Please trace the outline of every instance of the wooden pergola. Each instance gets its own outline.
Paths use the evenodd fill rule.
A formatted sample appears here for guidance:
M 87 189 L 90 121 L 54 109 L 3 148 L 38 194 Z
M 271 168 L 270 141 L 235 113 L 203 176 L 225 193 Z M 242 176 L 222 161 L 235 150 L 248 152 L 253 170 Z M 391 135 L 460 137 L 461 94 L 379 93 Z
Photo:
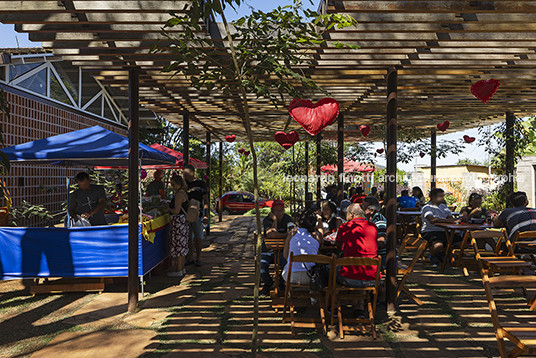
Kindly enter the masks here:
M 396 176 L 396 153 L 397 131 L 407 129 L 426 130 L 435 142 L 435 125 L 446 120 L 451 121 L 451 130 L 459 131 L 482 124 L 491 124 L 506 119 L 512 129 L 514 115 L 527 116 L 536 113 L 536 79 L 533 68 L 536 61 L 536 1 L 510 0 L 486 1 L 432 1 L 322 0 L 318 11 L 352 14 L 359 23 L 356 28 L 328 32 L 324 44 L 315 49 L 315 66 L 302 70 L 340 102 L 342 115 L 315 140 L 335 140 L 339 142 L 339 169 L 342 173 L 343 141 L 387 140 L 387 174 Z M 149 50 L 156 40 L 161 38 L 160 29 L 169 17 L 168 10 L 183 14 L 186 1 L 152 0 L 130 0 L 102 1 L 98 0 L 56 1 L 0 1 L 0 23 L 14 24 L 17 31 L 28 33 L 31 41 L 41 41 L 44 47 L 92 74 L 104 84 L 129 94 L 130 133 L 133 143 L 137 141 L 139 104 L 185 129 L 185 133 L 221 142 L 226 134 L 236 134 L 239 140 L 245 140 L 239 97 L 212 91 L 200 91 L 189 87 L 187 78 L 162 73 L 160 69 L 172 59 L 168 53 L 149 54 Z M 286 108 L 275 109 L 266 99 L 252 100 L 252 131 L 256 141 L 271 141 L 275 132 L 283 129 L 299 131 L 302 138 L 309 138 L 297 123 L 289 120 Z M 388 250 L 388 306 L 394 310 L 396 220 L 396 183 L 387 182 Z M 470 86 L 478 80 L 493 78 L 502 81 L 499 90 L 489 104 L 483 104 L 470 93 Z M 226 46 L 222 26 L 207 19 L 204 27 L 205 35 Z M 360 45 L 360 50 L 337 49 L 333 44 L 334 40 Z M 373 131 L 366 139 L 358 132 L 361 124 L 369 124 Z M 137 166 L 137 145 L 132 147 L 132 168 Z M 308 98 L 317 100 L 324 96 L 317 93 L 305 93 Z M 133 223 L 132 236 L 137 238 L 137 229 Z M 136 175 L 130 178 L 132 186 L 137 184 Z M 129 287 L 137 292 L 137 280 Z M 510 145 L 506 156 L 514 157 Z

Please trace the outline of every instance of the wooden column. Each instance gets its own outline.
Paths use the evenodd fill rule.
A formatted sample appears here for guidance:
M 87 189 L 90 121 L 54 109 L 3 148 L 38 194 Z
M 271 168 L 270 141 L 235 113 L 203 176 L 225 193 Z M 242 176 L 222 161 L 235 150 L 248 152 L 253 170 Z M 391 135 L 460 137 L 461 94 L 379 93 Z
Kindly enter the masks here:
M 189 111 L 188 113 L 187 111 L 183 113 L 183 165 L 189 164 L 190 163 L 189 158 Z
M 387 106 L 386 139 L 387 148 L 386 157 L 387 161 L 386 172 L 386 208 L 387 230 L 386 240 L 387 258 L 387 262 L 386 267 L 387 271 L 387 275 L 385 283 L 386 287 L 387 312 L 392 312 L 396 311 L 396 294 L 397 288 L 396 277 L 397 271 L 396 254 L 397 232 L 397 209 L 396 186 L 397 160 L 397 69 L 392 67 L 388 70 L 387 81 Z
M 431 131 L 431 167 L 430 184 L 431 188 L 429 189 L 433 189 L 436 188 L 437 184 L 437 139 L 436 130 L 434 127 Z
M 340 112 L 338 119 L 338 132 L 337 130 L 338 138 L 337 144 L 338 146 L 338 176 L 337 180 L 338 186 L 337 193 L 337 204 L 340 204 L 343 198 L 342 193 L 344 189 L 344 178 L 343 180 L 344 174 L 344 114 Z
M 128 175 L 129 181 L 128 208 L 129 212 L 128 229 L 128 311 L 133 312 L 137 309 L 138 305 L 139 284 L 138 269 L 138 235 L 139 199 L 138 195 L 139 181 L 139 84 L 139 68 L 129 68 L 129 123 L 128 127 L 129 143 L 129 157 L 128 164 L 129 170 Z
M 222 212 L 223 208 L 222 204 L 223 188 L 223 142 L 220 141 L 219 144 L 219 197 L 218 206 L 219 218 L 219 222 L 222 222 Z
M 506 114 L 506 131 L 505 135 L 506 143 L 506 153 L 505 157 L 507 182 L 506 183 L 509 194 L 514 192 L 514 145 L 515 147 L 514 140 L 515 142 L 514 134 L 515 116 L 513 112 L 509 111 Z
M 320 208 L 320 204 L 322 199 L 321 192 L 321 181 L 320 177 L 321 173 L 321 134 L 317 134 L 316 139 L 316 156 L 317 154 L 316 161 L 316 182 L 317 186 L 316 191 L 316 209 L 319 210 Z
M 211 133 L 207 131 L 206 134 L 206 160 L 208 167 L 206 172 L 207 178 L 208 176 L 207 182 L 208 200 L 209 212 L 206 213 L 207 217 L 209 218 L 208 222 L 206 226 L 206 235 L 210 235 L 210 210 L 211 204 L 210 206 L 211 190 Z
M 305 186 L 304 190 L 305 194 L 304 208 L 309 210 L 310 206 L 310 203 L 308 198 L 309 196 L 309 184 L 308 180 L 309 176 L 309 143 L 307 140 L 304 145 L 304 150 L 305 170 L 306 179 L 305 182 Z

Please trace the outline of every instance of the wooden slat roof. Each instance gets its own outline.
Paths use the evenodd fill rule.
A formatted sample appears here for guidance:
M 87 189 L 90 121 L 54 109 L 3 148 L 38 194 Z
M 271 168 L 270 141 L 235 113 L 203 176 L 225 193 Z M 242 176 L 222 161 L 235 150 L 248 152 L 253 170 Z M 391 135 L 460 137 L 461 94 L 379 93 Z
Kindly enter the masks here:
M 536 1 L 429 1 L 325 0 L 320 7 L 322 11 L 346 13 L 355 17 L 359 23 L 356 28 L 332 31 L 326 35 L 326 43 L 317 49 L 317 65 L 304 71 L 338 100 L 345 115 L 346 140 L 364 140 L 357 129 L 360 124 L 369 124 L 374 128 L 368 140 L 382 139 L 386 108 L 386 75 L 388 67 L 395 66 L 399 69 L 399 121 L 401 128 L 428 130 L 444 120 L 451 120 L 454 131 L 474 127 L 485 119 L 490 123 L 503 120 L 505 112 L 510 110 L 519 115 L 536 114 L 536 79 L 533 68 L 536 63 Z M 44 47 L 91 72 L 106 85 L 125 91 L 128 83 L 128 67 L 141 67 L 140 99 L 143 106 L 181 126 L 183 111 L 190 111 L 191 133 L 202 138 L 207 130 L 220 139 L 231 132 L 244 140 L 245 134 L 241 121 L 241 108 L 238 98 L 213 91 L 198 91 L 188 87 L 187 81 L 179 76 L 171 79 L 159 69 L 171 60 L 168 54 L 149 55 L 149 49 L 159 36 L 160 28 L 169 17 L 167 10 L 183 12 L 185 1 L 150 0 L 130 1 L 0 1 L 0 22 L 14 24 L 17 31 L 29 33 L 30 40 L 43 42 Z M 284 128 L 301 129 L 294 121 L 289 121 L 286 108 L 275 109 L 266 99 L 255 100 L 252 96 L 253 132 L 256 140 L 273 140 L 273 133 Z M 477 81 L 490 78 L 500 79 L 501 87 L 489 104 L 483 104 L 470 93 L 470 86 Z M 336 49 L 331 43 L 338 40 L 358 44 L 359 50 Z M 216 38 L 224 38 L 220 24 L 210 24 L 205 33 Z M 326 138 L 334 138 L 336 133 L 332 125 L 325 133 Z M 313 100 L 321 98 L 321 94 L 305 94 Z

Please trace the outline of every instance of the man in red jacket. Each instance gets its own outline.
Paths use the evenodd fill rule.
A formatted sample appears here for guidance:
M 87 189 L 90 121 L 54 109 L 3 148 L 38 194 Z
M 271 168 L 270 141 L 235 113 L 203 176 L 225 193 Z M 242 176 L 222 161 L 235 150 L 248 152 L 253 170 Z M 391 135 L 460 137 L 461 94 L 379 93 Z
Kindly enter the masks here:
M 343 257 L 360 257 L 377 258 L 377 253 L 378 249 L 377 242 L 377 226 L 365 218 L 365 213 L 360 204 L 351 204 L 347 210 L 347 222 L 339 227 L 336 241 L 342 246 Z M 360 287 L 374 286 L 376 277 L 376 267 L 370 266 L 342 266 L 337 273 L 337 282 L 343 286 L 362 288 Z

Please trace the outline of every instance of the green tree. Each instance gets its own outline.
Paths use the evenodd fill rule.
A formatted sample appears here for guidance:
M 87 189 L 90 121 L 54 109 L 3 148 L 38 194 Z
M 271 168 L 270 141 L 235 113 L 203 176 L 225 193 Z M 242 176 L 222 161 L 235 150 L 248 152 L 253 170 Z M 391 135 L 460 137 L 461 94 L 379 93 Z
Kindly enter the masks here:
M 285 97 L 299 97 L 303 95 L 298 86 L 328 94 L 300 70 L 304 66 L 311 66 L 315 65 L 314 51 L 319 45 L 326 46 L 324 35 L 328 30 L 356 25 L 356 20 L 350 16 L 338 14 L 319 14 L 314 11 L 303 8 L 300 0 L 294 0 L 293 5 L 279 7 L 269 12 L 255 11 L 229 25 L 224 10 L 226 6 L 240 6 L 242 0 L 197 0 L 187 5 L 187 15 L 176 14 L 167 22 L 163 31 L 166 40 L 171 41 L 171 46 L 159 46 L 158 42 L 151 51 L 171 53 L 173 60 L 163 70 L 177 75 L 186 76 L 195 89 L 217 90 L 229 95 L 234 94 L 242 101 L 239 109 L 243 115 L 243 124 L 247 134 L 249 147 L 251 151 L 257 226 L 257 258 L 261 255 L 262 229 L 258 203 L 258 187 L 257 156 L 253 140 L 248 94 L 260 97 L 269 98 L 276 107 L 286 102 Z M 211 19 L 217 16 L 221 17 L 224 25 L 226 43 L 212 39 L 201 27 L 202 19 Z M 256 280 L 254 292 L 254 324 L 252 336 L 252 355 L 256 357 L 258 324 L 258 301 L 260 278 L 260 261 L 256 261 Z M 336 48 L 352 47 L 358 46 L 335 43 Z M 166 30 L 175 27 L 180 27 L 181 32 L 173 33 Z
M 486 165 L 478 160 L 468 158 L 464 158 L 462 159 L 458 159 L 458 162 L 457 160 L 456 165 Z

